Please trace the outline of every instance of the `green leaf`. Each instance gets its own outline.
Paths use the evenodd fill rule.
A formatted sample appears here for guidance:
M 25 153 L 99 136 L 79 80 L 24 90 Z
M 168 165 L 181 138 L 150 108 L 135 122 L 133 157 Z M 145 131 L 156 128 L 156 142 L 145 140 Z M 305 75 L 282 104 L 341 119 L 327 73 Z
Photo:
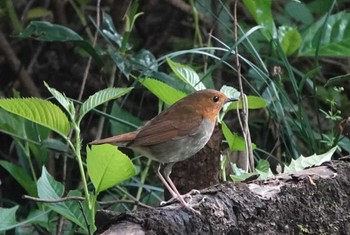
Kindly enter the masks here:
M 297 29 L 295 28 L 290 27 L 286 26 L 283 26 L 279 27 L 279 37 L 281 45 L 282 48 L 284 53 L 288 56 L 292 54 L 300 47 L 301 41 L 302 40 L 300 35 Z
M 129 112 L 126 111 L 120 106 L 116 103 L 113 103 L 112 107 L 111 114 L 114 117 L 118 117 L 118 118 L 126 121 L 129 123 L 133 124 L 135 126 L 126 125 L 128 124 L 124 123 L 110 119 L 111 133 L 114 135 L 116 135 L 128 132 L 134 131 L 138 126 L 142 125 L 143 122 L 138 118 L 134 116 Z
M 0 206 L 0 222 L 1 220 L 0 227 L 0 232 L 3 231 L 5 231 L 12 228 L 16 226 L 17 223 L 16 218 L 16 211 L 18 210 L 19 206 L 17 205 L 11 208 L 1 208 Z
M 75 110 L 73 102 L 66 97 L 65 95 L 53 88 L 49 87 L 49 86 L 45 81 L 44 84 L 49 91 L 53 96 L 61 105 L 70 115 L 72 117 L 76 116 L 75 115 Z
M 10 208 L 0 208 L 0 219 L 1 223 L 0 224 L 0 232 L 2 232 L 11 229 L 28 224 L 36 223 L 37 221 L 46 217 L 47 217 L 48 211 L 43 212 L 39 211 L 36 211 L 36 213 L 30 213 L 28 217 L 24 220 L 20 222 L 17 222 L 15 216 L 16 211 L 18 208 L 18 204 L 17 206 Z M 20 234 L 22 233 L 18 233 L 16 234 Z
M 40 178 L 39 178 L 37 182 L 37 186 L 39 198 L 49 200 L 56 200 L 61 198 L 64 192 L 64 187 L 61 183 L 57 181 L 49 174 L 44 166 L 43 166 L 42 170 L 42 174 Z M 49 203 L 43 204 L 46 206 L 73 222 L 79 226 L 86 231 L 87 229 L 82 212 L 81 212 L 79 204 L 77 201 L 63 201 L 65 202 Z
M 231 86 L 229 86 L 223 85 L 220 90 L 220 92 L 224 93 L 227 97 L 232 98 L 240 99 L 239 98 L 240 96 L 240 92 L 235 88 Z M 237 105 L 236 104 L 238 103 L 235 101 L 231 103 L 226 103 L 223 108 L 223 113 L 225 113 L 230 105 L 231 104 Z
M 70 129 L 70 125 L 66 115 L 62 111 L 59 107 L 48 101 L 36 98 L 18 98 L 14 99 L 0 99 L 0 107 L 9 112 L 17 115 L 48 128 L 55 131 L 63 136 L 67 135 Z
M 230 175 L 232 181 L 237 182 L 243 181 L 253 176 L 257 175 L 259 174 L 255 172 L 249 173 L 245 172 L 244 170 L 236 166 L 238 165 L 234 164 L 231 163 L 231 165 L 232 169 L 235 174 L 236 175 Z
M 350 81 L 350 75 L 349 73 L 347 74 L 338 76 L 330 78 L 329 78 L 324 86 L 324 87 L 333 86 L 339 86 L 340 84 L 344 84 L 345 82 Z
M 271 5 L 272 1 L 270 0 L 243 0 L 243 2 L 245 6 L 256 22 L 260 25 L 264 27 L 264 29 L 262 32 L 266 39 L 270 41 L 272 38 L 276 38 L 277 34 L 277 32 L 275 24 L 273 18 L 271 9 Z
M 254 96 L 247 96 L 248 105 L 248 109 L 258 109 L 263 108 L 267 106 L 267 101 L 264 99 L 260 97 Z M 234 110 L 235 110 L 237 106 L 237 102 L 232 102 L 227 109 L 227 111 Z M 242 102 L 240 99 L 239 104 L 239 109 L 242 109 Z
M 81 120 L 89 111 L 102 104 L 113 99 L 115 99 L 124 95 L 131 91 L 134 88 L 130 87 L 128 88 L 107 88 L 96 93 L 88 98 L 82 105 L 79 114 L 79 120 Z
M 308 28 L 302 35 L 302 42 L 299 51 L 299 56 L 315 56 L 318 49 L 318 56 L 337 56 L 346 57 L 350 56 L 350 13 L 346 12 L 342 12 L 329 16 L 329 17 L 326 23 L 325 22 L 326 17 L 322 18 Z
M 302 170 L 308 167 L 314 166 L 318 166 L 325 162 L 330 161 L 333 155 L 337 148 L 337 146 L 331 149 L 327 152 L 323 154 L 317 155 L 315 154 L 311 156 L 305 158 L 302 154 L 298 159 L 294 160 L 293 158 L 289 166 L 285 166 L 284 171 L 284 173 L 294 173 Z
M 12 163 L 2 160 L 0 160 L 0 164 L 11 176 L 15 178 L 15 179 L 26 191 L 30 196 L 37 197 L 37 192 L 35 183 L 31 176 L 22 168 Z
M 160 99 L 168 105 L 171 105 L 182 98 L 186 96 L 186 94 L 181 91 L 175 89 L 164 83 L 154 79 L 148 78 L 144 78 L 146 79 L 141 79 L 139 80 L 143 86 L 144 86 Z
M 202 82 L 201 81 L 198 75 L 191 67 L 177 63 L 168 58 L 166 60 L 168 64 L 177 77 L 179 78 L 186 83 L 191 85 L 196 91 L 206 89 L 206 88 Z
M 87 147 L 87 167 L 89 175 L 94 186 L 96 191 L 96 196 L 100 192 L 118 184 L 130 178 L 136 174 L 136 170 L 133 164 L 129 158 L 115 147 L 115 146 L 107 144 L 102 145 L 93 145 L 91 149 Z
M 69 41 L 73 42 L 78 46 L 85 50 L 88 54 L 92 56 L 99 65 L 100 66 L 104 66 L 101 58 L 97 52 L 90 43 L 86 41 L 81 37 L 77 33 L 70 29 L 61 25 L 54 24 L 44 21 L 31 21 L 30 23 L 24 30 L 20 35 L 21 38 L 32 38 L 40 41 L 53 42 L 69 42 Z
M 260 159 L 256 167 L 256 172 L 260 175 L 258 179 L 263 180 L 267 179 L 274 176 L 270 168 L 270 165 L 268 161 L 264 159 Z
M 245 142 L 243 138 L 237 135 L 239 134 L 235 133 L 232 133 L 231 131 L 223 121 L 221 124 L 221 126 L 224 136 L 228 143 L 231 152 L 232 151 L 245 151 L 246 149 Z M 252 148 L 255 149 L 256 147 L 256 146 L 253 142 L 252 144 Z

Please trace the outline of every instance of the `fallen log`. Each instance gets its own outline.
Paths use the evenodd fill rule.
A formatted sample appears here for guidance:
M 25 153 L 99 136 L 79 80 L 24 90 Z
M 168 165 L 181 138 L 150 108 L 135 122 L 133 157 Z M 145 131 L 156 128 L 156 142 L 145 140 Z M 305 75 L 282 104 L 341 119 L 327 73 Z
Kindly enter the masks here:
M 96 215 L 97 234 L 221 234 L 334 234 L 350 234 L 350 163 L 342 161 L 334 161 L 325 165 L 307 169 L 296 174 L 283 174 L 265 181 L 254 181 L 247 183 L 228 183 L 215 185 L 200 191 L 200 194 L 192 195 L 191 204 L 199 204 L 195 208 L 200 214 L 194 213 L 181 207 L 177 202 L 166 206 L 152 209 L 145 209 L 123 213 L 101 210 Z

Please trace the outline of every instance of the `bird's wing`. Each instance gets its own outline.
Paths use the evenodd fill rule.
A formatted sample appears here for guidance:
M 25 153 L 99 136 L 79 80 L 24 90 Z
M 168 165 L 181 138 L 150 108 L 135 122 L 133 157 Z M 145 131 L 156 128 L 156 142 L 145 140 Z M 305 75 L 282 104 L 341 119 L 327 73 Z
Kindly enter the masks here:
M 158 144 L 166 141 L 178 139 L 195 133 L 201 123 L 202 119 L 202 115 L 193 110 L 193 106 L 182 104 L 181 110 L 171 107 L 167 110 L 148 122 L 144 126 L 140 128 L 136 136 L 134 141 L 130 142 L 129 146 L 144 146 Z

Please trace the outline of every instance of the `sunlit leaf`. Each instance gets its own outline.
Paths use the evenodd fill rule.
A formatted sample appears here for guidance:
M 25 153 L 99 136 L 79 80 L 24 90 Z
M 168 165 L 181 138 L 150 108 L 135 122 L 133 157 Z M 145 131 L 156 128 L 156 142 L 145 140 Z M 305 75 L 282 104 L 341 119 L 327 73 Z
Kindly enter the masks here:
M 146 79 L 141 79 L 139 80 L 143 86 L 144 86 L 160 99 L 168 105 L 171 105 L 180 99 L 186 96 L 186 94 L 164 83 L 154 79 L 148 78 L 144 78 Z
M 96 196 L 100 192 L 118 184 L 130 178 L 136 174 L 136 170 L 131 161 L 128 157 L 120 151 L 115 146 L 108 144 L 102 145 L 93 145 L 91 149 L 87 147 L 86 151 L 87 153 L 87 165 L 88 173 L 94 186 L 96 191 Z
M 70 125 L 67 116 L 63 113 L 61 109 L 52 103 L 48 101 L 36 98 L 18 98 L 14 99 L 0 99 L 0 107 L 9 112 L 17 115 L 36 123 L 46 127 L 59 133 L 63 136 L 67 135 L 70 129 Z

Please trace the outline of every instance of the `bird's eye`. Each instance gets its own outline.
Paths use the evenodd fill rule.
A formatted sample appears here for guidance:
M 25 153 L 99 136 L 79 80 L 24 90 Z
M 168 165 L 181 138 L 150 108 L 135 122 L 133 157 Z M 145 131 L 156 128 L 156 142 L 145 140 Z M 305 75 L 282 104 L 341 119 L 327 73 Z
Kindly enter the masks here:
M 219 97 L 218 96 L 214 96 L 213 99 L 213 100 L 215 103 L 219 101 Z

